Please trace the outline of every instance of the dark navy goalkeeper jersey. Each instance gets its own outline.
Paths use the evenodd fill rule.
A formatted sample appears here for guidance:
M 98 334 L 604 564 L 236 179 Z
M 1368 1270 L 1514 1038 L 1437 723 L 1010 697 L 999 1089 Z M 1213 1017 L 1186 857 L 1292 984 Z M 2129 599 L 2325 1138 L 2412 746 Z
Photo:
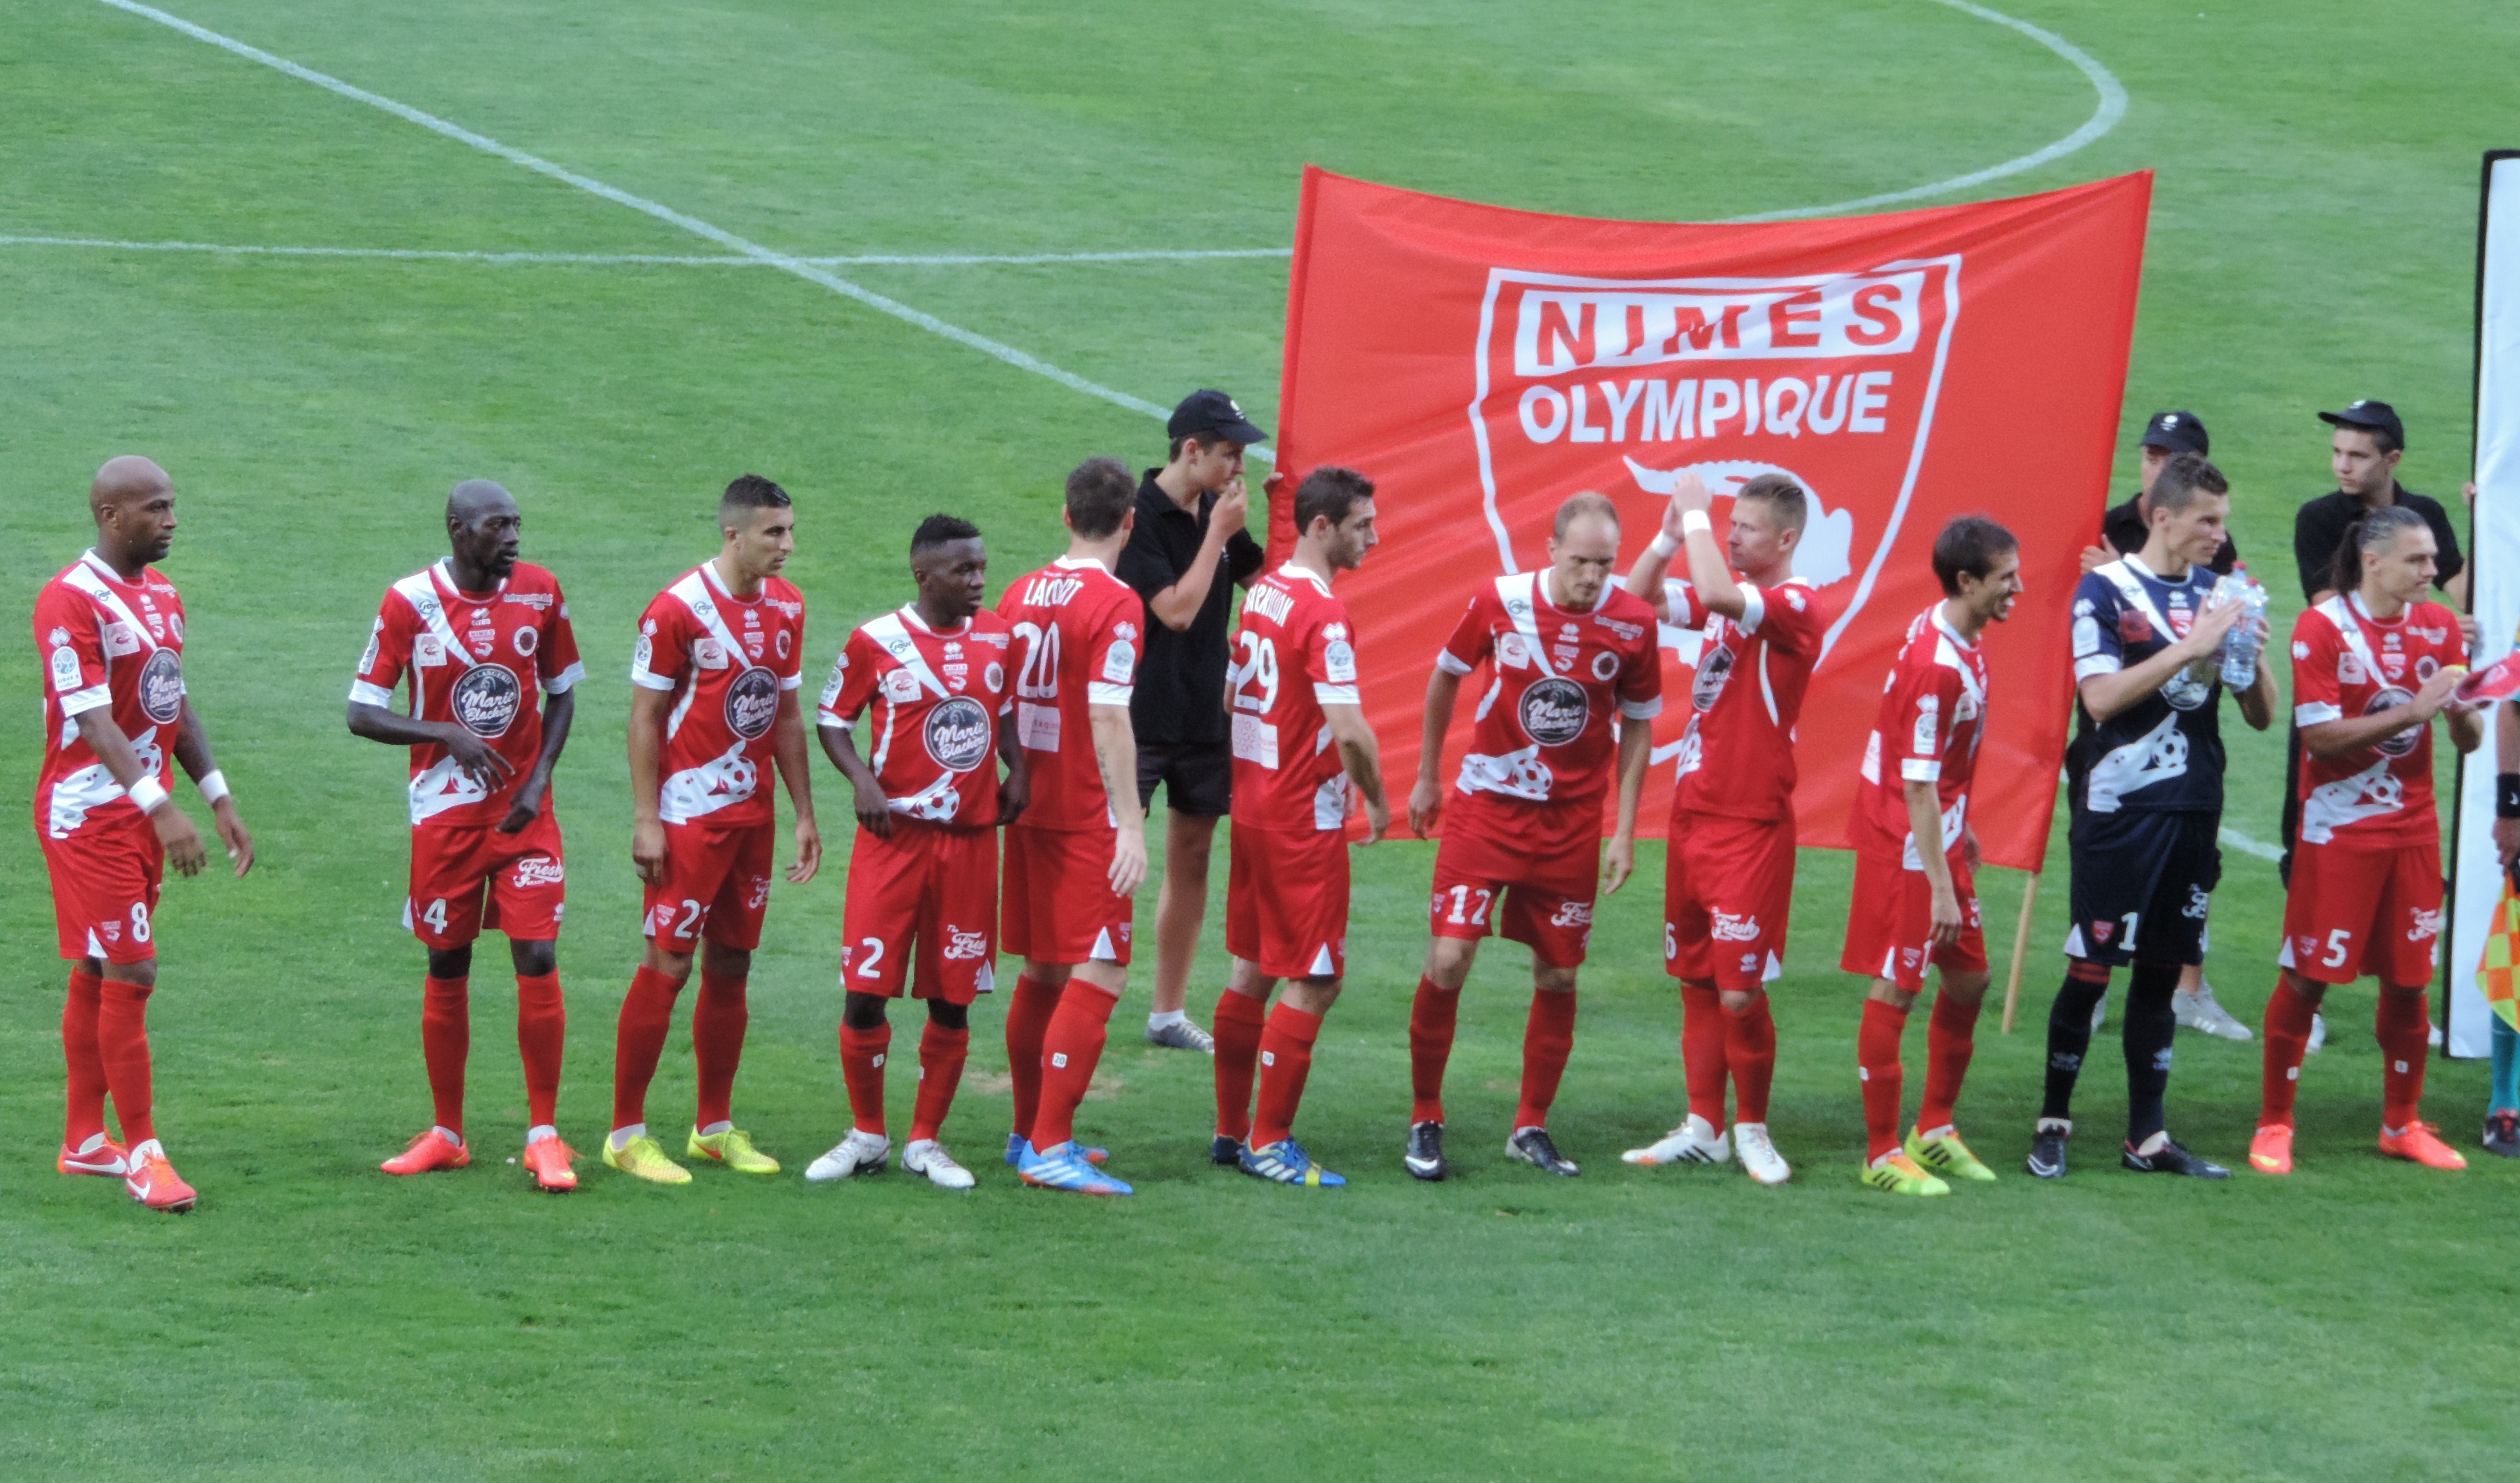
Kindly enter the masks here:
M 2220 659 L 2212 657 L 2177 672 L 2161 689 L 2100 724 L 2078 706 L 2078 734 L 2069 770 L 2075 807 L 2090 813 L 2143 812 L 2219 812 L 2223 805 L 2225 754 L 2219 729 Z M 2220 578 L 2204 565 L 2191 566 L 2184 580 L 2169 581 L 2155 575 L 2133 556 L 2103 564 L 2081 580 L 2073 605 L 2072 638 L 2075 681 L 2135 667 L 2185 636 Z

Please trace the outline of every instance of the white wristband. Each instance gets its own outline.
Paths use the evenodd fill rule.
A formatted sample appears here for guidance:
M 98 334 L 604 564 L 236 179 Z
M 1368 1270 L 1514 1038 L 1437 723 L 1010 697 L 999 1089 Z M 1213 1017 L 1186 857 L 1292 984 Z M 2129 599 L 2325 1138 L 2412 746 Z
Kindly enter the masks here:
M 231 790 L 221 771 L 214 769 L 197 780 L 197 788 L 204 801 L 213 805 L 229 797 Z
M 1658 531 L 1649 543 L 1649 552 L 1655 558 L 1666 562 L 1680 550 L 1680 543 L 1676 541 L 1665 531 Z
M 169 801 L 169 794 L 163 786 L 153 776 L 144 778 L 131 785 L 127 790 L 128 795 L 142 813 L 149 814 Z
M 1703 533 L 1711 535 L 1712 526 L 1710 517 L 1704 511 L 1691 510 L 1683 512 L 1681 521 L 1684 535 Z

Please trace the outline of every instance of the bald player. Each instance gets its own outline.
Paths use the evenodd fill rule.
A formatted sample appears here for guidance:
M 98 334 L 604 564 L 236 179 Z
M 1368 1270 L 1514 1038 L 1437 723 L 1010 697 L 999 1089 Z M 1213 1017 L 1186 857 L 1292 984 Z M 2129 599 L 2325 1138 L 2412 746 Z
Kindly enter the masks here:
M 123 455 L 102 466 L 89 490 L 97 543 L 42 588 L 33 612 L 33 634 L 45 666 L 45 754 L 34 802 L 34 821 L 50 877 L 62 956 L 72 964 L 63 1028 L 68 1079 L 67 1124 L 57 1167 L 63 1174 L 123 1177 L 127 1193 L 150 1209 L 178 1212 L 194 1207 L 198 1192 L 177 1175 L 154 1130 L 146 1006 L 157 979 L 153 919 L 167 862 L 187 877 L 202 870 L 206 853 L 193 823 L 170 799 L 170 754 L 212 807 L 214 826 L 241 878 L 253 865 L 253 849 L 182 678 L 185 611 L 176 588 L 151 566 L 166 558 L 177 526 L 174 487 L 165 472 L 147 458 Z M 126 1145 L 116 1146 L 106 1130 L 105 1102 L 111 1096 Z
M 471 1162 L 463 1128 L 472 944 L 485 926 L 508 935 L 518 990 L 518 1040 L 524 1066 L 529 1124 L 521 1161 L 538 1189 L 556 1192 L 574 1189 L 573 1156 L 554 1127 L 565 1016 L 556 966 L 556 939 L 564 904 L 563 849 L 548 786 L 570 728 L 576 684 L 583 674 L 564 599 L 551 571 L 518 561 L 521 518 L 512 495 L 495 481 L 468 480 L 455 486 L 446 505 L 450 556 L 391 585 L 350 690 L 346 723 L 353 735 L 411 749 L 408 799 L 414 845 L 404 923 L 428 949 L 421 1031 L 435 1121 L 381 1168 L 398 1176 L 460 1168 Z M 408 710 L 392 710 L 395 688 L 408 683 Z

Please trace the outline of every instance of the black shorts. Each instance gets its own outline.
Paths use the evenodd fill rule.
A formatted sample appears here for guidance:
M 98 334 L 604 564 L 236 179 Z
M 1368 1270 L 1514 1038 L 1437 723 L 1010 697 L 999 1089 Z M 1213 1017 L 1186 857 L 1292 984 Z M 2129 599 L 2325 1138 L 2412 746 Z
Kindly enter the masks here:
M 1168 744 L 1140 744 L 1137 754 L 1139 794 L 1142 810 L 1148 806 L 1159 783 L 1165 786 L 1167 803 L 1172 812 L 1192 817 L 1222 818 L 1230 814 L 1233 762 L 1230 741 L 1211 743 Z
M 2220 879 L 2219 815 L 2134 811 L 2104 814 L 2076 811 L 2070 832 L 2072 924 L 2065 947 L 2066 956 L 2111 967 L 2138 961 L 2158 965 L 2193 965 L 2203 963 L 2209 896 Z

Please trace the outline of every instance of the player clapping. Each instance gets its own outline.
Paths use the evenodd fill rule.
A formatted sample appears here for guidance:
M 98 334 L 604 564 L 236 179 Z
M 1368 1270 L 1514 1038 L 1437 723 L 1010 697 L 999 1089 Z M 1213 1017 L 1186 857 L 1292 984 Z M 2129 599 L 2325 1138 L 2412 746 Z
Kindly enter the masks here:
M 456 485 L 446 505 L 450 557 L 394 583 L 385 597 L 350 693 L 346 723 L 353 735 L 410 749 L 409 810 L 414 838 L 405 921 L 428 952 L 421 1031 L 436 1122 L 382 1168 L 398 1176 L 464 1167 L 471 1160 L 463 1127 L 472 944 L 486 925 L 508 934 L 518 996 L 518 1039 L 524 1067 L 529 1123 L 522 1162 L 541 1190 L 574 1189 L 573 1155 L 555 1129 L 565 1014 L 556 965 L 556 940 L 564 905 L 563 852 L 548 786 L 573 718 L 575 685 L 583 674 L 564 599 L 551 571 L 518 560 L 522 519 L 509 491 L 485 479 Z M 408 680 L 409 712 L 392 711 L 393 691 Z
M 838 1041 L 853 1121 L 848 1136 L 810 1165 L 805 1178 L 818 1183 L 881 1171 L 890 1153 L 884 1107 L 884 1068 L 891 1040 L 885 1002 L 910 991 L 927 1004 L 916 1102 L 903 1166 L 946 1189 L 970 1189 L 975 1180 L 936 1140 L 960 1083 L 968 1044 L 968 1006 L 993 986 L 998 902 L 998 826 L 1022 814 L 1028 789 L 1025 754 L 998 724 L 1011 695 L 1009 626 L 983 607 L 987 555 L 977 527 L 938 514 L 922 522 L 911 541 L 911 569 L 919 594 L 911 604 L 863 623 L 845 643 L 822 697 L 817 726 L 824 750 L 852 785 L 858 828 L 848 872 L 840 974 L 845 994 Z M 850 731 L 860 715 L 868 715 L 872 756 L 860 757 Z

